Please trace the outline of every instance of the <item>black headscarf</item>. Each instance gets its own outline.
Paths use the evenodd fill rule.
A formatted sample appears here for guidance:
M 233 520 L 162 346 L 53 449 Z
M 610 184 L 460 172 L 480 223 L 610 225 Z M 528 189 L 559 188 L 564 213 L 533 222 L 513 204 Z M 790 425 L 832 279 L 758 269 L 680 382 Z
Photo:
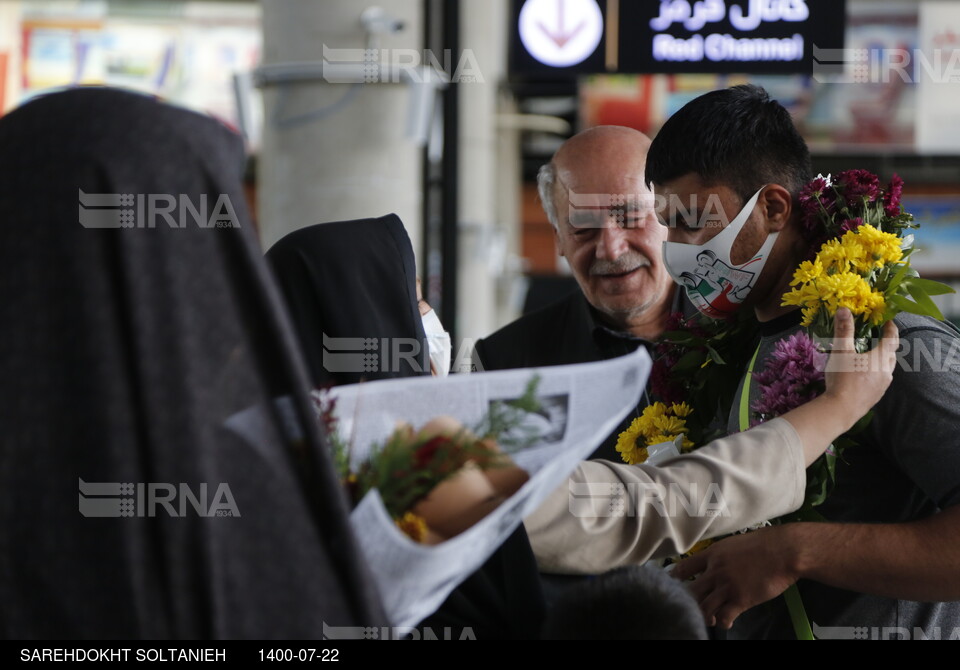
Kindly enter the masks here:
M 266 254 L 281 287 L 302 345 L 315 387 L 335 385 L 395 377 L 405 377 L 430 373 L 425 337 L 416 297 L 416 267 L 411 243 L 400 219 L 392 214 L 380 218 L 319 224 L 300 229 L 282 238 Z M 323 364 L 325 349 L 330 362 L 351 352 L 368 355 L 372 364 L 366 369 Z M 324 346 L 324 335 L 328 338 L 363 338 L 370 340 L 364 345 Z
M 349 528 L 345 504 L 306 397 L 307 381 L 289 324 L 253 236 L 240 186 L 243 153 L 241 140 L 216 121 L 139 95 L 106 89 L 79 89 L 38 98 L 0 120 L 0 636 L 18 638 L 262 638 L 321 637 L 324 626 L 382 625 L 384 619 Z M 123 194 L 120 220 L 132 228 L 92 229 L 90 212 L 78 214 L 79 191 L 92 208 L 91 194 Z M 232 499 L 218 499 L 234 517 L 201 517 L 189 503 L 179 517 L 184 485 L 197 497 L 206 483 L 210 505 L 221 483 L 228 486 Z M 153 229 L 137 209 L 152 194 L 173 195 L 177 204 L 167 220 L 161 216 Z M 136 494 L 150 485 L 175 486 L 174 517 Z M 222 203 L 212 221 L 228 228 L 208 228 L 196 223 L 184 200 L 199 210 L 206 196 L 208 216 L 219 198 L 228 197 L 234 214 Z M 99 491 L 105 499 L 78 505 L 78 482 L 134 485 Z M 135 516 L 89 517 L 96 503 Z M 229 427 L 252 409 L 257 421 L 243 430 Z M 280 416 L 274 398 L 287 395 L 290 415 Z

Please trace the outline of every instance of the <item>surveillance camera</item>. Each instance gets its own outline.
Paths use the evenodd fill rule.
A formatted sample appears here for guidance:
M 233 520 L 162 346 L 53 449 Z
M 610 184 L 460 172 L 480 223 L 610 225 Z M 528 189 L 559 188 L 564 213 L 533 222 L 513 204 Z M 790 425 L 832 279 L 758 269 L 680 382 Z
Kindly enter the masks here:
M 405 26 L 404 22 L 390 15 L 382 7 L 372 6 L 364 10 L 360 17 L 361 24 L 367 33 L 372 34 L 389 34 L 401 31 Z

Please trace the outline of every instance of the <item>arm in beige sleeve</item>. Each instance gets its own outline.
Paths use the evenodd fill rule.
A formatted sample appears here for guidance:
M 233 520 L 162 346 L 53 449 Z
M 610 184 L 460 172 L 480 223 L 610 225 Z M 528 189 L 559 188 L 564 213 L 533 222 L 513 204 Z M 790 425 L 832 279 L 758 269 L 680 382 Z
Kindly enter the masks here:
M 693 452 L 655 466 L 619 464 L 607 461 L 586 461 L 524 522 L 541 571 L 547 572 L 592 574 L 658 557 L 681 554 L 702 539 L 733 532 L 743 527 L 788 513 L 802 504 L 806 479 L 803 446 L 794 427 L 786 419 L 775 419 L 745 432 L 717 440 Z

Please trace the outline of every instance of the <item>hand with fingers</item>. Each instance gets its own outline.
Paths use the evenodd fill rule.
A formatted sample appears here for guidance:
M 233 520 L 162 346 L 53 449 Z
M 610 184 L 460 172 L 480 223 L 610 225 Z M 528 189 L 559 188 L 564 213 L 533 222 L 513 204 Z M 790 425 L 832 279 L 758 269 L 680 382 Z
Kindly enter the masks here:
M 891 383 L 896 361 L 896 354 L 899 344 L 898 328 L 893 321 L 887 322 L 883 329 L 883 336 L 879 344 L 870 351 L 863 354 L 856 354 L 854 339 L 854 321 L 849 309 L 843 308 L 836 312 L 833 344 L 825 372 L 826 390 L 823 395 L 827 398 L 844 405 L 852 415 L 854 423 L 879 401 Z
M 792 562 L 793 553 L 788 536 L 789 526 L 774 526 L 727 538 L 684 560 L 674 568 L 672 575 L 680 580 L 696 576 L 689 586 L 690 591 L 698 603 L 707 625 L 729 630 L 737 617 L 745 611 L 780 595 L 797 580 L 798 576 Z

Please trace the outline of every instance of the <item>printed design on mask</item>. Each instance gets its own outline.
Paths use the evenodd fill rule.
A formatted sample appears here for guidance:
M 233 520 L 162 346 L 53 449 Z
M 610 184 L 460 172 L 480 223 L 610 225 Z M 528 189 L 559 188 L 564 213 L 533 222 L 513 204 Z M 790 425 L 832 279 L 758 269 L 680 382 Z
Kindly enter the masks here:
M 722 317 L 735 312 L 748 294 L 757 274 L 744 269 L 750 264 L 763 258 L 759 255 L 740 268 L 732 267 L 718 258 L 712 250 L 704 250 L 697 255 L 697 267 L 693 272 L 685 271 L 680 274 L 680 278 L 685 288 L 689 299 L 698 310 L 711 317 Z
M 724 318 L 738 311 L 761 273 L 780 232 L 769 233 L 764 243 L 750 260 L 742 264 L 733 263 L 730 252 L 756 205 L 764 187 L 761 187 L 749 200 L 725 229 L 706 242 L 698 245 L 667 241 L 663 242 L 663 258 L 666 269 L 677 284 L 684 286 L 691 303 L 702 313 L 711 318 Z

